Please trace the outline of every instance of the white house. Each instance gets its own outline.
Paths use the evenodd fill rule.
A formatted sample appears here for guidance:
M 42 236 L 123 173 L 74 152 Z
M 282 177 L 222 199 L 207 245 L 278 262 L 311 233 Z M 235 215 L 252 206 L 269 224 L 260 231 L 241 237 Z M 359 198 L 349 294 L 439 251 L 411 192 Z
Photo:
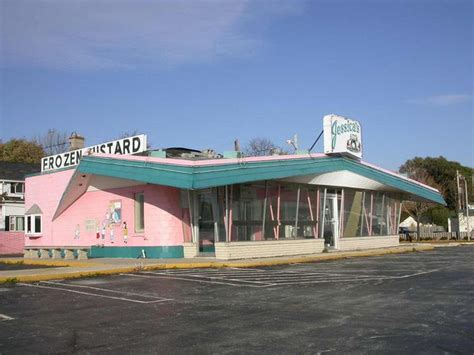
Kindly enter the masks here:
M 0 162 L 0 231 L 24 231 L 24 219 L 25 205 L 24 201 L 25 187 L 25 176 L 40 170 L 39 165 L 35 164 Z

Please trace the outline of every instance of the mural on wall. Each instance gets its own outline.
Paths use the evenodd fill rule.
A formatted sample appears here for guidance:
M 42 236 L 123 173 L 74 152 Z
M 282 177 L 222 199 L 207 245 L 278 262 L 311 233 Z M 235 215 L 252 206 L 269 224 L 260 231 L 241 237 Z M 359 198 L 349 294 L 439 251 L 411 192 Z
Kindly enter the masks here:
M 109 225 L 114 224 L 120 224 L 121 222 L 122 210 L 122 205 L 121 200 L 116 200 L 114 201 L 110 201 L 105 216 L 105 218 Z

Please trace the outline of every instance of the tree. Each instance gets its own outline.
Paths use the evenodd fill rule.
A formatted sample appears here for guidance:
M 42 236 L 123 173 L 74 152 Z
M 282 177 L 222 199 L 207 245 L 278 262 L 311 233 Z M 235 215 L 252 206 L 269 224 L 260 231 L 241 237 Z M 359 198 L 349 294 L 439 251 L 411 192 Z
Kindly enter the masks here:
M 23 139 L 12 139 L 4 143 L 0 142 L 0 161 L 20 163 L 40 163 L 42 157 L 45 155 L 43 149 L 39 144 L 34 141 L 30 141 Z
M 289 153 L 286 150 L 278 146 L 270 140 L 266 138 L 260 137 L 251 139 L 246 147 L 244 147 L 243 152 L 248 156 L 266 156 L 271 155 L 276 153 L 279 155 L 285 155 Z
M 432 203 L 415 201 L 403 201 L 403 210 L 415 220 L 417 225 L 417 237 L 420 238 L 420 223 L 424 215 L 434 206 Z M 434 179 L 425 169 L 421 168 L 411 167 L 410 170 L 405 170 L 409 178 L 438 189 L 441 190 L 441 187 L 436 183 Z
M 457 169 L 467 180 L 468 182 L 469 201 L 474 201 L 473 180 L 474 168 L 464 166 L 457 162 L 448 160 L 441 156 L 439 157 L 428 157 L 424 158 L 418 157 L 408 160 L 401 166 L 399 171 L 402 173 L 406 173 L 418 169 L 424 169 L 433 179 L 436 184 L 442 187 L 444 197 L 447 203 L 447 208 L 452 211 L 457 210 L 457 197 L 456 174 Z
M 59 154 L 65 152 L 69 150 L 69 144 L 68 140 L 69 136 L 66 132 L 60 132 L 56 129 L 49 129 L 44 135 L 40 135 L 34 139 L 43 149 L 46 155 L 52 155 Z

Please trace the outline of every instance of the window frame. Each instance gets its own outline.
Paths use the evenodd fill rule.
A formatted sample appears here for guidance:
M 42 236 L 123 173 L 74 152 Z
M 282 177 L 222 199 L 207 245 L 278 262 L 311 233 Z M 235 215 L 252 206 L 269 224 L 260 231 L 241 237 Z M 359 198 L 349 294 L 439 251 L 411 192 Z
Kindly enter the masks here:
M 25 230 L 25 216 L 15 215 L 12 215 L 8 216 L 8 231 L 17 232 L 24 232 Z M 24 219 L 23 220 L 23 229 L 19 229 L 18 226 L 18 220 Z M 13 229 L 12 227 L 13 225 Z
M 135 233 L 144 233 L 145 229 L 145 193 L 143 192 L 135 192 L 133 198 L 134 196 L 134 229 Z M 142 222 L 142 227 L 141 225 L 139 229 L 138 223 Z M 142 198 L 140 202 L 139 197 L 142 196 Z M 141 212 L 142 216 L 137 215 Z
M 23 195 L 25 191 L 25 183 L 23 182 L 11 182 L 10 185 L 10 194 L 15 195 Z M 21 191 L 18 191 L 18 187 L 21 186 Z
M 31 215 L 26 215 L 25 232 L 26 235 L 34 236 L 38 236 L 42 235 L 42 231 L 43 227 L 42 222 L 42 215 L 40 214 L 29 214 Z M 39 217 L 39 231 L 36 230 L 36 218 Z

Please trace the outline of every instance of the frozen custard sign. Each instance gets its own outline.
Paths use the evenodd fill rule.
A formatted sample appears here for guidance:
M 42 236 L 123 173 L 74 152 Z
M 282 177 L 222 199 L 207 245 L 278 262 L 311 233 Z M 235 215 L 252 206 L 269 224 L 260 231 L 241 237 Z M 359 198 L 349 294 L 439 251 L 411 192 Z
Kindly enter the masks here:
M 341 116 L 333 115 L 327 115 L 323 117 L 324 137 L 324 152 L 327 154 L 341 154 L 351 156 L 360 159 L 362 156 L 362 139 L 361 126 L 358 121 L 345 118 Z
M 90 153 L 102 153 L 106 154 L 129 155 L 146 151 L 147 145 L 146 135 L 138 135 L 93 146 L 42 158 L 41 165 L 41 171 L 49 171 L 78 165 L 83 155 L 86 155 Z

